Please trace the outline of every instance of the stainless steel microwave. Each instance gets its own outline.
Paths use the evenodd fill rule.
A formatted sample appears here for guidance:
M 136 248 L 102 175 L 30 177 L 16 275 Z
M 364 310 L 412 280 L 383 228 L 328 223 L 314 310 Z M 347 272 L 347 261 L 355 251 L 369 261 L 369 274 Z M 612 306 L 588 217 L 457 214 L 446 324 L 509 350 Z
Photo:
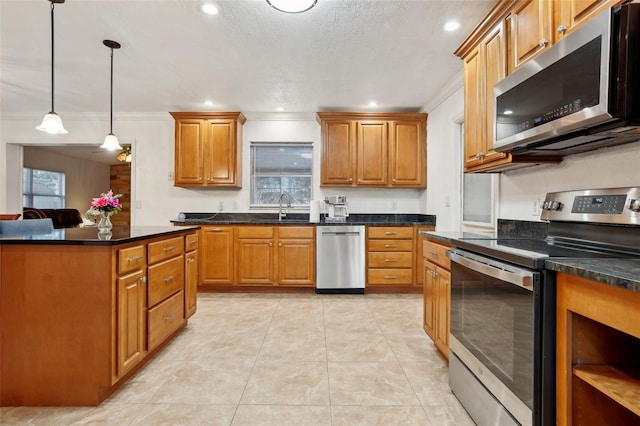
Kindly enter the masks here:
M 640 30 L 640 4 L 626 4 L 603 12 L 498 83 L 494 87 L 494 148 L 498 151 L 510 152 L 515 155 L 567 155 L 640 140 Z

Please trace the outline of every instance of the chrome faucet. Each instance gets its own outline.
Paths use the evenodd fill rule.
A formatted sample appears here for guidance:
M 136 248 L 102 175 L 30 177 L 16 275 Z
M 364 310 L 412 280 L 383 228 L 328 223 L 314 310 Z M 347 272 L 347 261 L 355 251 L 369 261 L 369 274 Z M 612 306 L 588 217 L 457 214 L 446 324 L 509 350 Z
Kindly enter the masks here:
M 284 196 L 286 196 L 288 201 L 287 202 L 287 207 L 291 207 L 291 202 L 289 194 L 283 191 L 279 197 L 279 212 L 278 219 L 281 220 L 285 217 L 287 213 L 285 208 L 283 211 L 283 200 Z

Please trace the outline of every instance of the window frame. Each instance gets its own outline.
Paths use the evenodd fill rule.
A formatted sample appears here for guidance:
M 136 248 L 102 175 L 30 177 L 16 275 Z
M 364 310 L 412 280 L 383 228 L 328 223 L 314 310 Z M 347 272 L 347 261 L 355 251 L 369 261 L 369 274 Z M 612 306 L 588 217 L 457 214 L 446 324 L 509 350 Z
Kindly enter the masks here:
M 302 147 L 308 149 L 311 155 L 310 161 L 311 165 L 309 169 L 309 174 L 301 174 L 300 177 L 308 177 L 309 181 L 309 201 L 305 204 L 292 204 L 288 209 L 293 210 L 297 209 L 302 210 L 308 210 L 313 199 L 313 142 L 251 142 L 249 147 L 250 155 L 250 168 L 249 172 L 250 178 L 249 203 L 249 209 L 275 209 L 279 208 L 279 203 L 261 204 L 257 204 L 253 202 L 256 188 L 254 169 L 254 162 L 255 160 L 253 147 L 283 148 L 298 148 Z M 270 175 L 268 176 L 293 177 L 297 175 L 281 175 Z M 287 201 L 285 197 L 283 201 Z
M 23 167 L 22 201 L 24 206 L 36 208 L 52 208 L 50 207 L 45 207 L 41 205 L 37 206 L 34 203 L 34 197 L 48 197 L 60 200 L 59 207 L 57 208 L 65 208 L 66 204 L 66 176 L 65 172 L 41 169 L 30 167 Z M 60 194 L 53 195 L 49 194 L 34 192 L 34 171 L 46 172 L 58 175 L 60 190 Z M 28 191 L 24 190 L 28 185 Z

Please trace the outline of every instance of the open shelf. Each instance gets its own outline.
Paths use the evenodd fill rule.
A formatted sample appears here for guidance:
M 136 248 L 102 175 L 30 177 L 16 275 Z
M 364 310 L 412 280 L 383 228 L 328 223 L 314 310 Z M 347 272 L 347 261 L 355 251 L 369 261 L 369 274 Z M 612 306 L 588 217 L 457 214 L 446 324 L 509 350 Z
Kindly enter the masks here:
M 588 365 L 573 368 L 573 373 L 579 378 L 592 386 L 599 391 L 626 408 L 638 416 L 640 416 L 640 369 L 636 368 L 615 367 L 610 365 Z

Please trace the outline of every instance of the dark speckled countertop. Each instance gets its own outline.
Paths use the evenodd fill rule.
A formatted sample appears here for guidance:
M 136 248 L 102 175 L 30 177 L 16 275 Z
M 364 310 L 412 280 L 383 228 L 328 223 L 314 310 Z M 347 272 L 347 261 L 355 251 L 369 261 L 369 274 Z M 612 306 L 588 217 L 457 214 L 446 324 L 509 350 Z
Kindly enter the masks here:
M 309 218 L 309 214 L 299 213 L 289 213 L 283 220 L 278 220 L 278 213 L 185 213 L 185 220 L 178 219 L 170 221 L 175 224 L 196 225 L 225 225 L 244 224 L 267 225 L 374 225 L 386 225 L 409 226 L 419 225 L 434 226 L 437 218 L 433 215 L 411 214 L 350 214 L 346 221 L 342 223 L 327 222 L 322 214 L 321 221 L 317 223 L 310 222 Z
M 545 261 L 545 268 L 558 272 L 561 272 L 581 277 L 587 279 L 631 290 L 635 292 L 640 292 L 640 259 L 623 259 L 615 258 L 613 259 L 554 259 Z

